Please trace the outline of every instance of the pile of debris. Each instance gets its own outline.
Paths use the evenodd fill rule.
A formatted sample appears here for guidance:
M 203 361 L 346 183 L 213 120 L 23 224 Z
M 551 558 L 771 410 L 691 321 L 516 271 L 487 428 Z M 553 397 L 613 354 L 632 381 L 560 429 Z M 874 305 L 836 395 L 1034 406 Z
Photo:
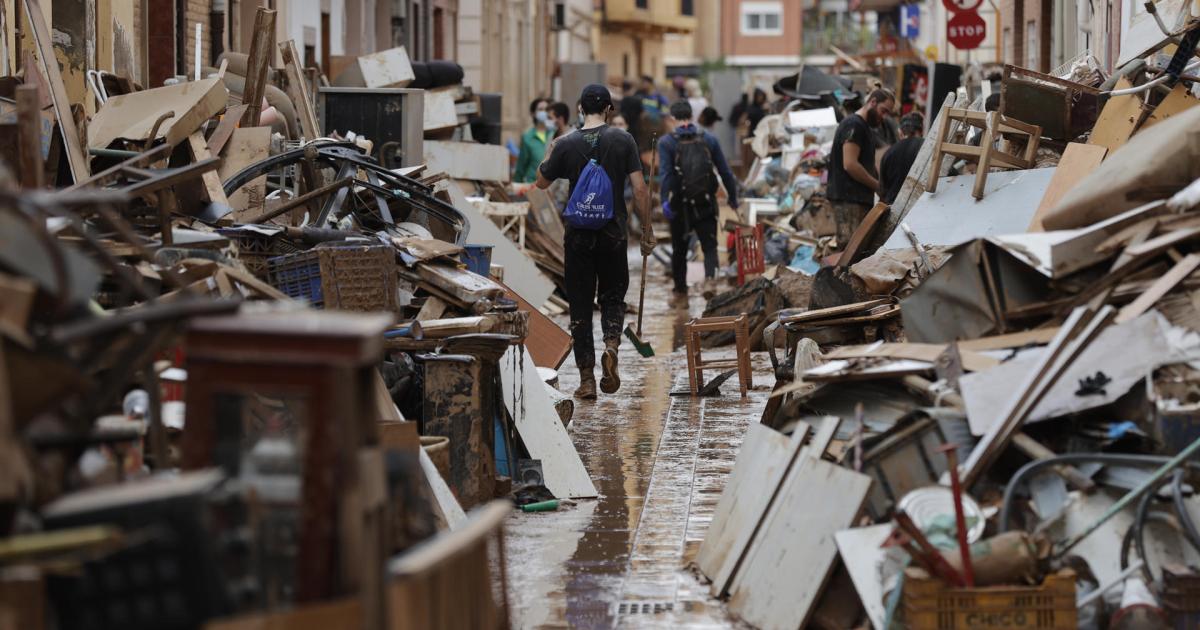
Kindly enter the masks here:
M 1161 45 L 1106 79 L 1093 65 L 1066 78 L 1006 67 L 998 111 L 984 112 L 963 94 L 948 96 L 894 204 L 878 204 L 848 243 L 831 243 L 837 255 L 811 257 L 809 303 L 792 308 L 774 301 L 762 339 L 775 358 L 777 385 L 760 423 L 749 430 L 695 564 L 736 615 L 758 627 L 1071 628 L 1194 628 L 1200 609 L 1193 590 L 1200 578 L 1200 548 L 1196 413 L 1200 388 L 1200 230 L 1199 82 L 1186 71 L 1200 36 L 1200 22 L 1193 20 Z M 792 207 L 808 175 L 784 168 L 773 189 L 777 207 Z M 714 310 L 745 292 L 779 293 L 779 280 L 768 276 L 712 300 Z M 811 213 L 804 236 L 815 238 Z
M 0 82 L 0 129 L 13 141 L 0 148 L 0 444 L 3 454 L 0 615 L 13 627 L 235 628 L 297 624 L 327 627 L 482 627 L 507 618 L 500 539 L 511 502 L 551 507 L 558 501 L 597 494 L 566 432 L 572 401 L 547 384 L 571 348 L 569 336 L 544 313 L 556 286 L 538 269 L 561 269 L 561 244 L 544 230 L 508 234 L 496 203 L 467 199 L 468 180 L 507 181 L 505 149 L 472 141 L 471 129 L 486 131 L 499 98 L 472 95 L 456 65 L 433 61 L 431 89 L 396 90 L 418 77 L 371 77 L 369 70 L 409 68 L 403 49 L 378 53 L 404 62 L 358 60 L 339 72 L 336 88 L 313 68 L 300 68 L 293 42 L 273 45 L 275 11 L 259 8 L 249 55 L 226 54 L 220 68 L 147 90 L 111 75 L 94 86 L 99 108 L 91 118 L 69 105 L 38 3 L 27 0 L 39 62 Z M 379 129 L 348 127 L 343 121 L 374 106 L 416 112 L 426 112 L 415 128 L 401 115 Z M 270 67 L 277 49 L 285 67 Z

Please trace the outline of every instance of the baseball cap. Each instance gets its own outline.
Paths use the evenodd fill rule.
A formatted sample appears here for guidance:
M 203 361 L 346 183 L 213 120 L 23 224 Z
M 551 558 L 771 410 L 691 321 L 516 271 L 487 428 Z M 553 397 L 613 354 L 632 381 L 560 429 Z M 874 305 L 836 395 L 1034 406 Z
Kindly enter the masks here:
M 598 84 L 589 84 L 583 89 L 580 97 L 580 101 L 586 111 L 597 111 L 613 105 L 610 91 L 606 86 Z

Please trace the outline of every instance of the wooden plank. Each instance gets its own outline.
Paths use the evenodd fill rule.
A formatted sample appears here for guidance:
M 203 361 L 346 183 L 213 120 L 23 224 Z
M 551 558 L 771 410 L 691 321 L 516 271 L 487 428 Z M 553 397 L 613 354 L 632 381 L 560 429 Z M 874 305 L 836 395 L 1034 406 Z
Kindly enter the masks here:
M 1179 114 L 1196 105 L 1200 100 L 1191 94 L 1189 85 L 1181 84 L 1175 86 L 1167 97 L 1163 99 L 1146 120 L 1141 129 L 1146 129 L 1175 115 Z
M 231 107 L 229 107 L 221 117 L 216 128 L 209 137 L 208 142 L 210 152 L 214 155 L 220 155 L 225 145 L 234 132 L 238 127 L 239 122 L 247 107 L 244 103 Z
M 519 310 L 529 312 L 529 328 L 525 343 L 536 366 L 554 369 L 558 369 L 572 350 L 572 339 L 569 333 L 514 291 L 501 283 L 507 290 L 506 296 L 518 303 Z
M 223 178 L 216 172 L 209 170 L 201 174 L 203 186 L 209 202 L 229 206 L 229 201 L 226 197 L 221 183 Z M 207 144 L 202 134 L 198 131 L 191 134 L 188 138 L 189 147 L 196 162 L 212 158 Z
M 1142 94 L 1129 94 L 1110 97 L 1100 114 L 1089 138 L 1088 144 L 1104 147 L 1109 154 L 1124 145 L 1135 132 L 1140 113 Z M 1114 90 L 1126 89 L 1132 87 L 1132 83 L 1126 78 L 1120 78 L 1116 84 Z
M 730 609 L 751 625 L 765 629 L 804 628 L 821 595 L 837 555 L 835 534 L 851 525 L 860 512 L 872 482 L 870 477 L 813 457 L 802 458 L 786 478 L 777 499 L 765 519 L 730 590 Z
M 453 128 L 459 125 L 453 94 L 449 91 L 443 90 L 426 90 L 424 93 L 423 130 L 427 132 Z
M 1122 308 L 1116 318 L 1118 324 L 1132 320 L 1149 309 L 1160 299 L 1169 292 L 1180 282 L 1191 274 L 1200 264 L 1200 254 L 1189 254 L 1174 265 L 1171 270 L 1159 278 L 1144 292 L 1133 301 Z
M 93 118 L 88 128 L 88 145 L 93 148 L 105 148 L 116 139 L 126 139 L 139 142 L 163 137 L 170 146 L 178 145 L 199 129 L 204 122 L 225 109 L 228 99 L 228 92 L 220 78 L 210 78 L 111 97 Z M 154 138 L 149 137 L 159 119 L 171 113 L 158 127 Z
M 502 146 L 463 142 L 443 141 L 424 141 L 424 160 L 430 173 L 444 172 L 454 179 L 506 182 L 510 180 L 508 151 Z
M 933 163 L 936 146 L 935 138 L 926 137 L 910 170 L 906 177 L 896 198 L 893 202 L 883 229 L 888 236 L 904 218 L 912 207 L 926 190 L 925 183 Z M 938 129 L 949 108 L 965 108 L 967 104 L 966 96 L 957 96 L 953 93 L 947 95 L 939 112 L 931 123 L 929 129 Z M 944 157 L 936 167 L 939 177 L 948 173 L 952 160 Z
M 242 127 L 234 130 L 224 148 L 221 164 L 218 171 L 220 181 L 224 181 L 245 167 L 269 157 L 271 129 L 267 127 Z M 227 202 L 234 210 L 231 218 L 236 222 L 243 222 L 262 213 L 265 205 L 266 179 L 265 175 L 252 180 L 230 195 Z
M 88 160 L 80 144 L 80 135 L 74 119 L 53 46 L 50 32 L 38 0 L 23 0 L 23 6 L 30 23 L 31 31 L 37 50 L 37 58 L 40 69 L 48 84 L 50 93 L 73 180 L 75 183 L 89 178 L 90 170 Z
M 1069 143 L 1029 225 L 1029 232 L 1043 232 L 1042 218 L 1061 201 L 1064 195 L 1097 168 L 1107 154 L 1108 149 L 1104 146 L 1078 143 Z
M 890 205 L 880 201 L 870 210 L 862 222 L 854 231 L 849 242 L 844 247 L 843 251 L 838 259 L 837 266 L 846 267 L 856 261 L 857 255 L 865 242 L 868 241 L 878 226 L 880 219 L 888 212 Z
M 843 530 L 836 533 L 835 538 L 840 555 L 853 583 L 873 628 L 877 630 L 884 630 L 885 626 L 886 610 L 882 585 L 878 577 L 878 568 L 888 553 L 881 546 L 890 535 L 894 527 L 889 523 L 860 528 Z
M 447 306 L 446 302 L 435 296 L 429 296 L 423 304 L 415 318 L 418 321 L 422 321 L 433 320 L 441 317 L 446 310 Z
M 510 347 L 500 361 L 503 401 L 531 458 L 541 460 L 546 487 L 558 498 L 588 498 L 597 496 L 596 488 L 545 390 L 529 352 L 522 346 Z
M 19 180 L 23 189 L 38 189 L 44 185 L 44 166 L 42 157 L 41 110 L 38 101 L 38 91 L 36 87 L 23 85 L 16 88 L 17 114 L 17 137 L 19 161 Z
M 458 501 L 431 459 L 422 447 L 418 452 L 421 469 L 434 499 L 433 506 L 437 516 L 452 531 L 462 527 L 467 521 L 466 515 Z
M 260 119 L 264 94 L 268 79 L 268 73 L 274 50 L 276 11 L 259 6 L 256 14 L 247 61 L 247 67 L 242 102 L 248 106 L 241 120 L 241 126 L 246 127 L 258 126 Z
M 837 347 L 822 357 L 828 360 L 862 357 L 881 357 L 897 359 L 909 359 L 934 363 L 946 348 L 946 344 L 935 344 L 907 342 L 903 343 L 881 343 Z M 982 371 L 998 365 L 1000 361 L 991 357 L 971 351 L 960 349 L 963 367 L 970 371 Z
M 358 596 L 340 600 L 299 605 L 293 609 L 279 612 L 255 613 L 237 617 L 212 621 L 204 625 L 204 630 L 324 630 L 328 628 L 355 628 L 362 627 L 362 604 Z
M 1058 332 L 1058 326 L 1014 333 L 978 338 L 958 342 L 960 352 L 970 351 L 977 352 L 1021 347 L 1031 344 L 1045 344 L 1051 342 Z
M 302 133 L 305 139 L 312 140 L 321 137 L 320 126 L 316 116 L 314 106 L 309 97 L 310 90 L 301 68 L 302 61 L 298 54 L 293 40 L 289 40 L 278 45 L 283 61 L 288 80 L 289 92 L 297 112 Z
M 740 448 L 732 471 L 727 480 L 713 515 L 712 522 L 699 549 L 696 560 L 699 570 L 712 581 L 710 589 L 716 597 L 723 594 L 757 527 L 801 449 L 802 443 L 809 430 L 808 424 L 800 423 L 791 438 L 765 425 L 756 423 L 750 426 Z

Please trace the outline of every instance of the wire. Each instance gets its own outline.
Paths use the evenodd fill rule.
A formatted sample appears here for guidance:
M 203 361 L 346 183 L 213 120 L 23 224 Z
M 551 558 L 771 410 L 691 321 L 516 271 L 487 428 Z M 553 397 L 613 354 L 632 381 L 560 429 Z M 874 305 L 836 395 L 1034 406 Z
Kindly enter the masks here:
M 1173 75 L 1164 74 L 1144 84 L 1129 88 L 1107 91 L 1109 92 L 1101 92 L 1110 96 L 1118 96 L 1136 94 L 1146 91 L 1171 79 Z M 1186 66 L 1182 74 L 1185 74 L 1200 67 L 1200 59 Z

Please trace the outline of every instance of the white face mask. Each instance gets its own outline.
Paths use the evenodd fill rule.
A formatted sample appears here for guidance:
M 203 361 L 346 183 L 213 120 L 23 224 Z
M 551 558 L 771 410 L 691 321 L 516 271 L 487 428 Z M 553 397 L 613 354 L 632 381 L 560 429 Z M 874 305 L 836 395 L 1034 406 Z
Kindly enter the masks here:
M 535 120 L 540 123 L 545 124 L 550 123 L 548 112 L 545 110 L 539 110 L 535 112 Z
M 549 119 L 544 122 L 547 129 L 552 131 L 556 129 L 557 125 L 556 121 L 553 119 Z

